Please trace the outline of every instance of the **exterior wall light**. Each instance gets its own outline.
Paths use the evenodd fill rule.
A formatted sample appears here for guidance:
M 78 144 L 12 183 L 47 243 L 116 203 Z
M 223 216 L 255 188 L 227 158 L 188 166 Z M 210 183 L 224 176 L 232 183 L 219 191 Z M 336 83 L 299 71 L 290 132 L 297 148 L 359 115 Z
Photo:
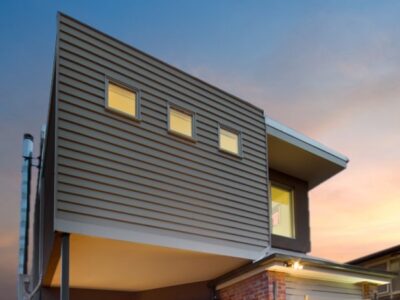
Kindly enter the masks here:
M 286 262 L 285 265 L 286 267 L 291 268 L 295 270 L 301 270 L 303 269 L 303 265 L 299 262 L 301 261 L 288 261 L 290 262 Z

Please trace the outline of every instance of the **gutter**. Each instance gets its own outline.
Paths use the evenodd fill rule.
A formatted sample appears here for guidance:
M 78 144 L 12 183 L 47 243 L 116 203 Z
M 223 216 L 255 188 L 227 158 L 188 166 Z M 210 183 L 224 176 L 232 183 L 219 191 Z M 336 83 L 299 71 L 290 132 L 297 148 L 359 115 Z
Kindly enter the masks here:
M 212 285 L 218 289 L 220 289 L 267 270 L 272 266 L 276 265 L 282 268 L 286 268 L 291 271 L 291 268 L 287 266 L 287 263 L 297 261 L 301 262 L 305 269 L 316 270 L 327 273 L 332 272 L 336 272 L 341 274 L 350 276 L 351 275 L 365 278 L 365 281 L 375 281 L 388 282 L 397 275 L 396 273 L 372 270 L 356 266 L 331 262 L 329 261 L 312 258 L 299 254 L 299 256 L 274 253 L 254 263 L 251 263 L 233 271 L 219 277 L 212 281 Z

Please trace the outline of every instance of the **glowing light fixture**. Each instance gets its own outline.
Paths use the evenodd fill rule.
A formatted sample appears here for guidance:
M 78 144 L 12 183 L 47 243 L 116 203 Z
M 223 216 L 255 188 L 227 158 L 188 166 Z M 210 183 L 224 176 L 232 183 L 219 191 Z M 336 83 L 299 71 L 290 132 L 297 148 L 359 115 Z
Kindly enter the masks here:
M 290 261 L 286 263 L 285 262 L 285 266 L 289 268 L 291 268 L 295 270 L 302 270 L 304 266 L 299 262 L 301 261 Z

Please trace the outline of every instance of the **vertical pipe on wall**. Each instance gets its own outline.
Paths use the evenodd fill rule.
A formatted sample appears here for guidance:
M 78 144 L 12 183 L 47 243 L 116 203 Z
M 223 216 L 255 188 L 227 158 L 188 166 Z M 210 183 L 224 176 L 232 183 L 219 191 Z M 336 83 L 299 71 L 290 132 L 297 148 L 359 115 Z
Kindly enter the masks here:
M 22 299 L 24 294 L 25 286 L 25 278 L 27 274 L 28 254 L 29 232 L 30 197 L 30 191 L 31 171 L 33 152 L 33 136 L 29 134 L 24 134 L 23 141 L 23 161 L 21 173 L 21 189 L 20 212 L 19 242 L 19 246 L 17 290 L 18 299 Z
M 21 174 L 21 192 L 20 215 L 20 223 L 19 246 L 19 259 L 18 274 L 27 274 L 28 251 L 29 233 L 29 224 L 30 202 L 30 188 L 31 172 L 33 149 L 33 136 L 29 134 L 24 134 L 23 143 L 23 162 Z
M 69 300 L 69 254 L 70 242 L 69 237 L 70 237 L 69 233 L 64 233 L 62 234 L 61 245 L 61 277 L 60 298 L 62 300 Z

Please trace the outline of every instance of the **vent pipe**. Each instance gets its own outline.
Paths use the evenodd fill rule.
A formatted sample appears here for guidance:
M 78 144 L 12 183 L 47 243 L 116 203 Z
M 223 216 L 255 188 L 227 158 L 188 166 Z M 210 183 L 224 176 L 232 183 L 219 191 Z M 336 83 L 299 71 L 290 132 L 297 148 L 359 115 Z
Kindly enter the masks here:
M 27 273 L 28 252 L 29 234 L 29 222 L 30 208 L 30 194 L 31 190 L 30 186 L 31 178 L 31 171 L 33 155 L 33 136 L 30 134 L 24 134 L 23 141 L 23 161 L 22 170 L 21 193 L 20 216 L 20 222 L 19 245 L 19 256 L 18 275 L 26 275 Z

